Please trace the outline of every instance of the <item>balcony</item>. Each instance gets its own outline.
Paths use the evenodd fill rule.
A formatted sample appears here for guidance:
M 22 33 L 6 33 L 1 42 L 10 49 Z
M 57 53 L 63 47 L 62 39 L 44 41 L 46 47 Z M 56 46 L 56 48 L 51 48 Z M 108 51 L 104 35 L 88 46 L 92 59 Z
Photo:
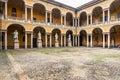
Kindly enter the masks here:
M 11 21 L 25 24 L 28 23 L 28 24 L 32 24 L 44 26 L 48 26 L 58 28 L 63 28 L 72 29 L 70 28 L 75 29 L 75 27 L 67 25 L 63 25 L 54 23 L 47 23 L 43 20 L 32 20 L 34 21 L 28 20 L 26 22 L 25 18 L 21 18 L 17 17 L 8 16 L 6 20 L 3 15 L 2 17 L 1 15 L 0 19 L 8 21 Z
M 87 25 L 83 25 L 77 28 L 80 28 L 78 29 L 82 28 L 82 29 L 90 27 L 101 27 L 107 25 L 118 25 L 120 22 L 120 18 L 116 18 L 118 19 L 110 20 L 110 22 L 106 21 L 105 22 L 105 23 L 102 22 L 94 23 L 91 25 L 92 24 Z

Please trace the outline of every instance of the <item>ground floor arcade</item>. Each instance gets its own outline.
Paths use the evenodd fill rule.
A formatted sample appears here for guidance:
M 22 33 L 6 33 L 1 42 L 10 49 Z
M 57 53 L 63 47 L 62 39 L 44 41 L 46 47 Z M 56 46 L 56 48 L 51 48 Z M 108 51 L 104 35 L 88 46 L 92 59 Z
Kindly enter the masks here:
M 8 26 L 7 30 L 2 30 L 1 38 L 2 40 L 1 39 L 2 48 L 6 50 L 7 49 L 14 49 L 15 46 L 14 43 L 13 35 L 14 37 L 14 32 L 16 29 L 18 33 L 19 47 L 20 48 L 26 48 L 24 49 L 31 48 L 38 48 L 38 40 L 39 34 L 38 34 L 40 31 L 41 35 L 41 48 L 44 47 L 56 47 L 56 35 L 57 33 L 57 41 L 58 45 L 57 47 L 70 47 L 74 46 L 79 47 L 79 46 L 94 47 L 99 47 L 108 48 L 119 47 L 120 45 L 120 25 L 114 26 L 111 28 L 109 32 L 102 32 L 104 31 L 100 28 L 97 28 L 93 29 L 92 33 L 90 34 L 88 34 L 86 30 L 82 30 L 78 33 L 80 34 L 73 34 L 73 31 L 71 30 L 67 30 L 65 34 L 62 33 L 60 29 L 56 28 L 51 31 L 51 33 L 46 32 L 45 28 L 40 26 L 35 27 L 33 30 L 34 31 L 26 31 L 24 27 L 21 25 L 17 24 L 13 24 L 9 26 Z

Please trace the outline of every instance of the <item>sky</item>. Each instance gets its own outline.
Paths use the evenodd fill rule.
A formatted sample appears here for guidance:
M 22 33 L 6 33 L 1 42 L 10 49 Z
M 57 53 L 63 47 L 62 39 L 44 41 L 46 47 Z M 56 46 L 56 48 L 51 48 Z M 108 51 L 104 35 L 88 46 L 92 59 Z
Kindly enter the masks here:
M 75 8 L 80 6 L 88 2 L 92 1 L 93 0 L 54 0 L 60 2 L 67 5 L 71 6 Z

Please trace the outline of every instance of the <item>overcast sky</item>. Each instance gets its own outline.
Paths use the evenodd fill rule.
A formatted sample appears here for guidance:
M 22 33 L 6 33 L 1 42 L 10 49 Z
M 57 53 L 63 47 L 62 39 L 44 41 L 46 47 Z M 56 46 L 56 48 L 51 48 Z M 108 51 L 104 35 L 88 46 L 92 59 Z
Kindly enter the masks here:
M 60 2 L 64 4 L 66 4 L 70 6 L 75 7 L 75 8 L 88 2 L 92 1 L 93 0 L 54 0 Z

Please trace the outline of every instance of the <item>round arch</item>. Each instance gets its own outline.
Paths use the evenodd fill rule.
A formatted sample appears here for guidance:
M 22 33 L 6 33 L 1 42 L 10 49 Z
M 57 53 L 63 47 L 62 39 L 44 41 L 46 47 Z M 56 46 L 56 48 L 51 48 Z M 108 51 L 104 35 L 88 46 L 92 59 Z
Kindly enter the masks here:
M 80 23 L 79 21 L 80 25 L 80 26 L 85 25 L 87 25 L 87 13 L 84 11 L 80 13 L 79 17 Z
M 8 47 L 7 45 L 8 49 L 13 49 L 14 47 L 14 37 L 13 39 L 14 34 L 13 34 L 16 30 L 18 32 L 18 36 L 19 46 L 21 48 L 25 48 L 25 30 L 24 26 L 17 24 L 12 24 L 8 26 L 7 29 L 7 41 L 10 41 L 7 43 Z
M 45 14 L 46 10 L 45 6 L 40 3 L 35 3 L 33 6 L 33 14 L 34 16 L 33 21 L 36 21 L 45 22 Z
M 38 26 L 34 28 L 33 31 L 33 46 L 34 48 L 38 47 L 38 36 L 40 31 L 41 36 L 42 46 L 40 47 L 45 47 L 45 42 L 46 38 L 45 37 L 46 31 L 43 27 L 39 26 Z
M 114 25 L 116 26 L 112 26 L 110 29 L 110 43 L 111 45 L 109 46 L 114 47 L 120 47 L 120 37 L 117 36 L 120 36 L 120 25 Z
M 66 45 L 68 46 L 69 39 L 68 41 L 69 35 L 71 36 L 71 44 L 74 45 L 73 42 L 74 41 L 73 38 L 73 31 L 71 30 L 67 30 L 66 33 Z
M 23 15 L 25 10 L 25 1 L 23 0 L 8 0 L 7 4 L 9 8 L 10 6 L 11 8 L 11 12 L 8 12 L 8 16 L 12 17 L 17 18 L 23 19 Z
M 71 12 L 67 12 L 66 15 L 66 25 L 71 26 L 73 25 L 73 14 Z
M 56 47 L 55 44 L 56 43 L 55 40 L 56 42 L 55 37 L 56 33 L 58 36 L 58 42 L 60 46 L 61 38 L 61 30 L 57 28 L 56 28 L 52 30 L 52 46 L 55 47 Z
M 97 24 L 102 22 L 102 17 L 100 17 L 104 14 L 102 14 L 103 12 L 103 8 L 100 6 L 96 6 L 98 7 L 93 8 L 92 12 L 93 20 L 93 24 Z
M 52 23 L 55 24 L 61 24 L 61 10 L 57 8 L 53 8 L 52 11 Z
M 80 36 L 80 46 L 87 46 L 87 31 L 86 30 L 82 30 L 78 33 L 80 34 L 79 38 Z
M 93 46 L 98 47 L 102 47 L 103 45 L 103 32 L 101 28 L 95 28 L 94 30 L 93 28 L 92 35 L 93 40 L 92 38 Z

